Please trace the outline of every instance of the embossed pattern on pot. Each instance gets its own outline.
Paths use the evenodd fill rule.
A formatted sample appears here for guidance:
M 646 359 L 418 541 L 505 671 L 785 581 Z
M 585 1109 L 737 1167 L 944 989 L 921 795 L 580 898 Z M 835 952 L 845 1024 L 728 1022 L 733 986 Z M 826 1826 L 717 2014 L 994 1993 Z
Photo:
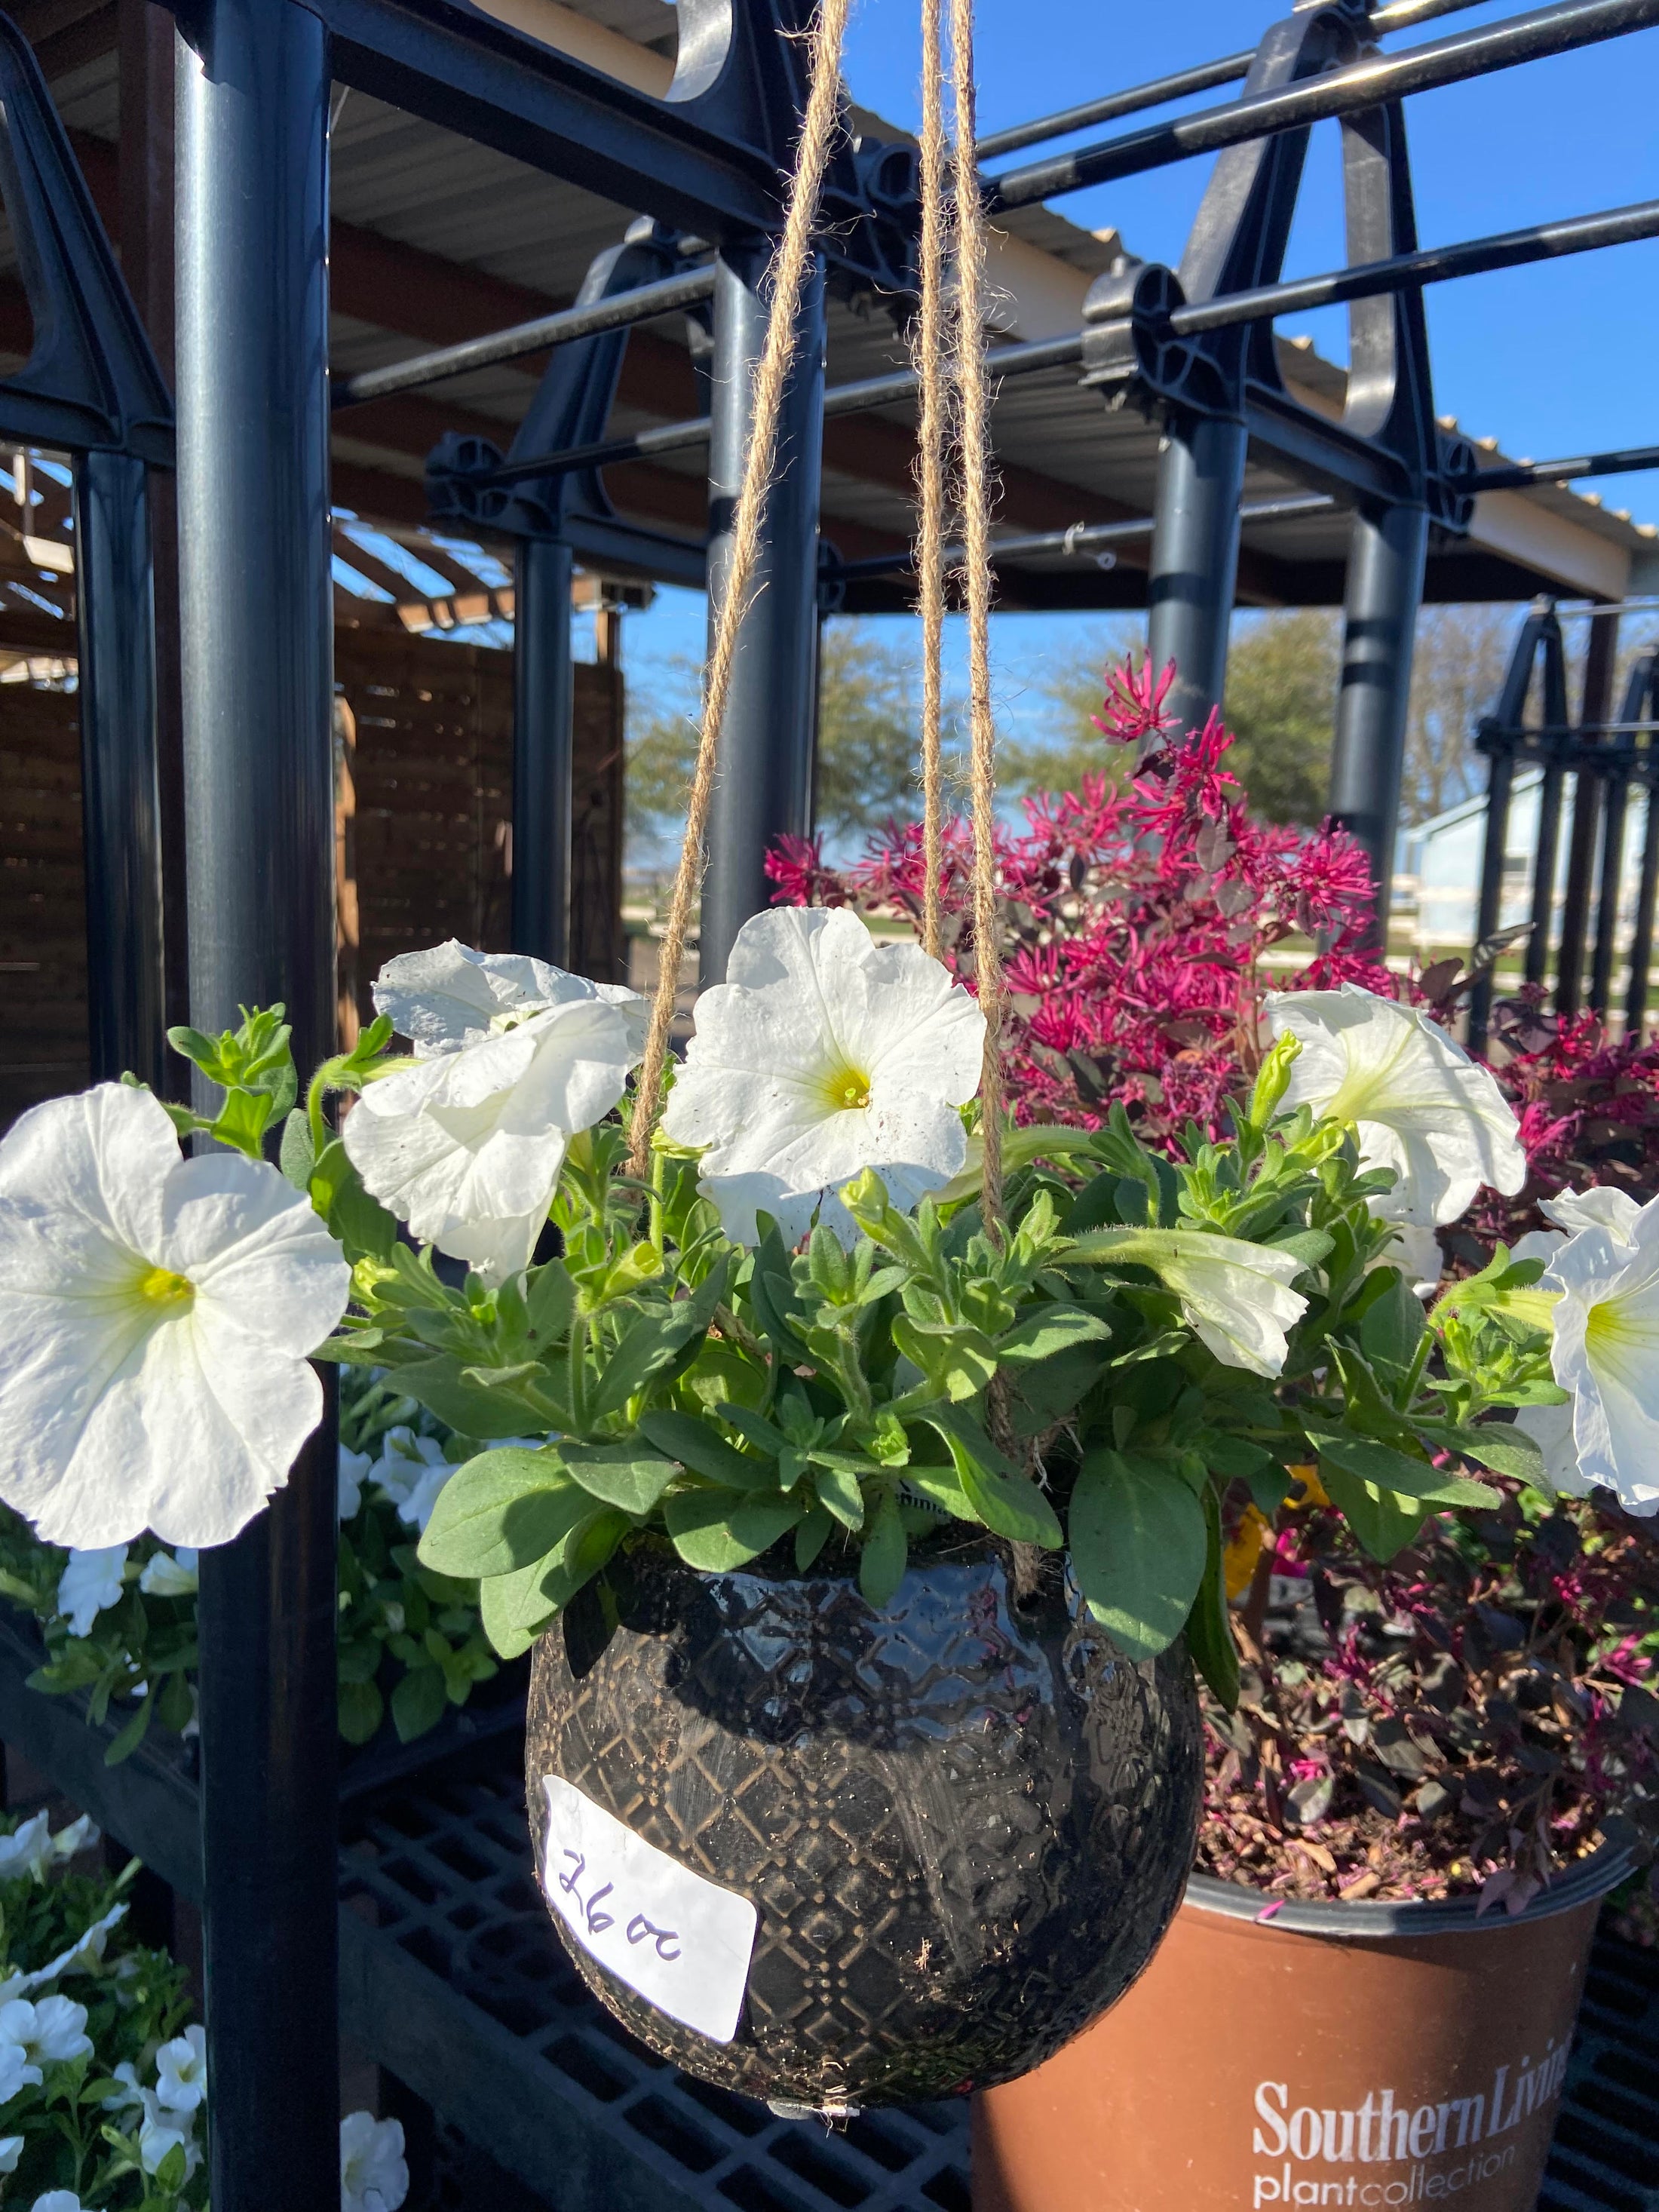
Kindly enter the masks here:
M 526 1747 L 530 1810 L 540 1850 L 544 1775 L 560 1774 L 651 1843 L 706 1877 L 752 1898 L 762 1916 L 742 2021 L 724 2048 L 679 2027 L 572 1947 L 582 1977 L 636 2035 L 688 2071 L 745 2094 L 819 2105 L 889 2103 L 937 2096 L 1010 2079 L 1044 2059 L 1119 1996 L 1150 1957 L 1176 1904 L 1190 1859 L 1198 1802 L 1199 1721 L 1184 1651 L 1132 1666 L 1054 1581 L 1030 1607 L 1015 1607 L 1003 1554 L 990 1540 L 951 1539 L 915 1563 L 890 1605 L 876 1613 L 844 1577 L 693 1574 L 647 1540 L 614 1573 L 621 1625 L 601 1650 L 584 1644 L 579 1616 L 544 1639 L 535 1652 Z

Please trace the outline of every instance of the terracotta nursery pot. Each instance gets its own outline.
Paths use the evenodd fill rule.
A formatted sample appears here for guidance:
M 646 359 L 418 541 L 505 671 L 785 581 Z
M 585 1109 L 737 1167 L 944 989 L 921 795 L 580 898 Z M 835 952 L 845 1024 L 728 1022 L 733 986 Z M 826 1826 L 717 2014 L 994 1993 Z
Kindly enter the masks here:
M 1035 2073 L 976 2100 L 973 2142 L 974 2212 L 1235 2212 L 1269 2206 L 1379 2208 L 1445 2203 L 1462 2212 L 1532 2212 L 1547 2158 L 1601 1898 L 1630 1871 L 1629 1852 L 1607 1847 L 1571 1869 L 1515 1920 L 1494 1911 L 1476 1921 L 1474 1904 L 1284 1904 L 1270 1922 L 1257 1917 L 1266 1900 L 1242 1887 L 1194 1875 L 1164 1947 L 1125 2001 Z
M 1200 1769 L 1199 1713 L 1184 1650 L 1134 1666 L 1115 1650 L 1055 1577 L 1031 1604 L 1015 1604 L 1003 1551 L 991 1540 L 945 1538 L 913 1565 L 890 1603 L 877 1610 L 841 1575 L 693 1574 L 657 1539 L 641 1539 L 611 1579 L 620 1620 L 606 1641 L 574 1620 L 543 1638 L 534 1655 L 527 1731 L 527 1792 L 544 1896 L 588 1986 L 648 2045 L 702 2079 L 773 2102 L 837 2108 L 928 2098 L 1009 2080 L 1047 2058 L 1120 1996 L 1152 1954 L 1176 1908 L 1195 1832 Z

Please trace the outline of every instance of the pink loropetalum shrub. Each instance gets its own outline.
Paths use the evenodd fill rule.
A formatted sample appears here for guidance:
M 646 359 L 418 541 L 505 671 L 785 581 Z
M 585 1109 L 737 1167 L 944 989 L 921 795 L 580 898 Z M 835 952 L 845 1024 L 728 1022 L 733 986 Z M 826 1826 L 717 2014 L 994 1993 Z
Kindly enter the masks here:
M 1148 1139 L 1178 1141 L 1189 1121 L 1218 1133 L 1225 1097 L 1255 1059 L 1260 1000 L 1267 981 L 1326 988 L 1349 979 L 1391 994 L 1394 982 L 1363 944 L 1373 889 L 1365 854 L 1349 835 L 1328 825 L 1311 836 L 1252 820 L 1243 789 L 1224 764 L 1233 739 L 1217 715 L 1176 741 L 1162 707 L 1172 673 L 1127 665 L 1111 676 L 1097 726 L 1114 744 L 1135 747 L 1133 775 L 1115 778 L 1109 756 L 1079 790 L 1024 800 L 1024 829 L 1000 836 L 997 858 L 1006 922 L 1004 951 L 1012 1006 L 1005 1043 L 1010 1093 L 1019 1120 L 1099 1122 L 1113 1101 L 1122 1100 Z M 921 826 L 893 824 L 844 872 L 825 867 L 817 845 L 786 838 L 768 861 L 780 903 L 854 904 L 921 921 L 925 881 Z M 946 961 L 972 983 L 971 843 L 965 822 L 946 824 L 942 885 Z M 1267 955 L 1295 936 L 1322 946 L 1281 975 L 1263 977 Z

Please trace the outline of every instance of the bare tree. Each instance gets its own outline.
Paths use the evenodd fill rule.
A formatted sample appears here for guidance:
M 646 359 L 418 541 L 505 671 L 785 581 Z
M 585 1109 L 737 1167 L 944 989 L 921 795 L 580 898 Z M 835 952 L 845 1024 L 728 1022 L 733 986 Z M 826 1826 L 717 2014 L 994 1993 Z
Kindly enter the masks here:
M 1522 611 L 1509 605 L 1425 605 L 1418 616 L 1402 789 L 1402 817 L 1408 823 L 1425 820 L 1485 790 L 1485 764 L 1472 744 L 1477 723 L 1495 707 Z

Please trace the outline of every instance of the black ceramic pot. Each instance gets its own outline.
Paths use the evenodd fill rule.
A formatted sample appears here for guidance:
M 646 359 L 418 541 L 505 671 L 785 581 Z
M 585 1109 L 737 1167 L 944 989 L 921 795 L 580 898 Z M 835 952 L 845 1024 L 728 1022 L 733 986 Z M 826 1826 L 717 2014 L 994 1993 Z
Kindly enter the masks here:
M 547 1868 L 548 1776 L 561 1777 L 655 1849 L 757 1908 L 753 1948 L 732 2039 L 720 2043 L 685 2027 L 620 1981 L 556 1923 L 587 1984 L 644 2043 L 694 2075 L 757 2098 L 845 2107 L 926 2099 L 1003 2083 L 1039 2064 L 1119 1997 L 1150 1958 L 1176 1908 L 1191 1863 L 1200 1794 L 1200 1719 L 1185 1650 L 1134 1665 L 1124 1659 L 1054 1575 L 1035 1601 L 1016 1604 L 1002 1547 L 979 1538 L 941 1542 L 912 1566 L 890 1605 L 874 1610 L 847 1577 L 691 1573 L 659 1542 L 642 1539 L 614 1578 L 622 1622 L 599 1649 L 574 1626 L 544 1638 L 534 1655 L 527 1729 L 528 1798 L 539 1869 Z

